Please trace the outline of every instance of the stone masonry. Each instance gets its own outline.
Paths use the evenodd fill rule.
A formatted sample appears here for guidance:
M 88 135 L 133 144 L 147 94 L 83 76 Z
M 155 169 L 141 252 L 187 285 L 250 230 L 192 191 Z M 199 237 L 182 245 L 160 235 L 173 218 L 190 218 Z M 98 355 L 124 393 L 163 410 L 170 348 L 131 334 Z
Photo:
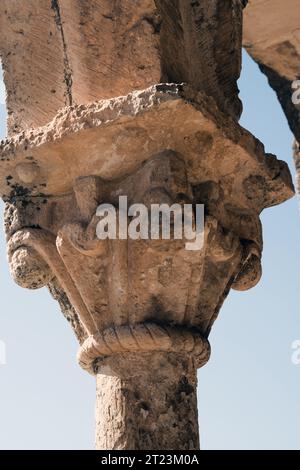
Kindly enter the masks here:
M 6 203 L 5 222 L 10 268 L 14 280 L 24 288 L 35 289 L 48 286 L 79 341 L 78 363 L 88 372 L 95 375 L 97 384 L 96 429 L 96 449 L 194 450 L 199 448 L 197 400 L 197 369 L 207 362 L 210 354 L 209 333 L 231 288 L 243 291 L 255 286 L 261 278 L 262 230 L 259 216 L 263 209 L 282 203 L 294 195 L 294 190 L 287 164 L 264 152 L 264 145 L 237 123 L 242 110 L 237 84 L 241 68 L 243 9 L 247 2 L 240 0 L 155 0 L 116 1 L 58 0 L 2 0 L 0 4 L 0 50 L 7 92 L 8 136 L 0 145 L 0 193 Z M 101 240 L 96 236 L 97 208 L 100 203 L 110 203 L 119 211 L 118 197 L 126 194 L 129 204 L 205 204 L 204 246 L 198 251 L 186 251 L 184 240 Z
M 258 64 L 261 70 L 267 77 L 271 86 L 275 92 L 286 116 L 290 127 L 295 137 L 294 153 L 298 179 L 300 184 L 300 155 L 299 151 L 300 133 L 300 103 L 297 105 L 293 103 L 292 96 L 295 91 L 292 84 L 300 78 L 300 9 L 298 0 L 250 0 L 245 13 L 244 44 L 247 51 Z

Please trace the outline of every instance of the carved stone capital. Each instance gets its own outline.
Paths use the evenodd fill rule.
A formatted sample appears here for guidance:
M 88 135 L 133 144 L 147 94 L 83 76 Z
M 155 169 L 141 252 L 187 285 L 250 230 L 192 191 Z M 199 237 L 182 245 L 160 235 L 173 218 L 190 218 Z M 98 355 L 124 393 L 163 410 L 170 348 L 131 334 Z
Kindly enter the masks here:
M 259 214 L 263 208 L 281 202 L 292 195 L 293 189 L 287 167 L 273 156 L 264 154 L 263 146 L 233 120 L 223 115 L 209 98 L 186 87 L 174 85 L 157 85 L 149 89 L 118 98 L 62 111 L 54 121 L 44 128 L 4 142 L 1 147 L 0 189 L 7 205 L 5 218 L 9 258 L 13 277 L 23 287 L 36 288 L 48 284 L 54 297 L 67 299 L 60 302 L 81 343 L 79 363 L 92 373 L 99 358 L 126 352 L 164 351 L 186 353 L 193 356 L 198 367 L 207 361 L 209 354 L 208 335 L 221 306 L 231 287 L 240 290 L 251 288 L 259 281 L 261 274 L 262 235 Z M 150 209 L 152 204 L 205 204 L 205 220 L 202 249 L 195 251 L 186 250 L 185 240 L 133 240 L 129 239 L 101 240 L 97 237 L 97 206 L 103 203 L 111 204 L 119 215 L 119 198 L 127 195 L 128 205 L 139 203 Z
M 22 287 L 37 288 L 47 284 L 80 342 L 78 360 L 82 367 L 97 377 L 97 449 L 197 449 L 199 445 L 196 399 L 197 369 L 208 361 L 210 351 L 208 336 L 230 288 L 245 290 L 255 286 L 261 275 L 262 231 L 259 217 L 262 210 L 286 200 L 293 195 L 293 186 L 287 165 L 266 153 L 262 144 L 237 123 L 242 107 L 238 94 L 237 80 L 241 70 L 242 12 L 247 0 L 171 0 L 126 0 L 86 2 L 79 0 L 26 1 L 2 0 L 0 6 L 0 50 L 7 90 L 9 138 L 0 143 L 0 194 L 7 204 L 5 219 L 9 260 L 13 277 Z M 180 210 L 188 204 L 193 206 L 191 225 L 197 226 L 197 204 L 204 205 L 204 226 L 200 229 L 201 243 L 195 251 L 187 249 L 185 238 L 148 237 L 148 226 L 141 238 L 123 236 L 132 223 L 132 215 L 123 209 L 120 196 L 127 196 L 128 206 L 142 204 L 146 211 L 145 221 L 153 204 L 177 205 Z M 108 238 L 98 237 L 99 217 L 97 209 L 100 204 L 108 204 L 122 235 Z M 169 224 L 175 232 L 175 220 Z

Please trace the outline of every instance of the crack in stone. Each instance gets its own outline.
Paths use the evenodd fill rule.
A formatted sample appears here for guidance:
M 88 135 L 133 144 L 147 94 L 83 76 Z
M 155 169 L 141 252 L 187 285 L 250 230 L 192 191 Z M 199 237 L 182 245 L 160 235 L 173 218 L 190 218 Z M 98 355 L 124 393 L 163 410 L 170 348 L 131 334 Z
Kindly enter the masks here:
M 68 55 L 67 48 L 63 26 L 61 16 L 60 8 L 58 0 L 51 0 L 51 7 L 55 14 L 55 21 L 61 36 L 63 48 L 64 58 L 64 79 L 67 89 L 66 94 L 68 101 L 67 105 L 72 106 L 73 102 L 72 92 L 73 78 L 72 76 L 73 74 Z

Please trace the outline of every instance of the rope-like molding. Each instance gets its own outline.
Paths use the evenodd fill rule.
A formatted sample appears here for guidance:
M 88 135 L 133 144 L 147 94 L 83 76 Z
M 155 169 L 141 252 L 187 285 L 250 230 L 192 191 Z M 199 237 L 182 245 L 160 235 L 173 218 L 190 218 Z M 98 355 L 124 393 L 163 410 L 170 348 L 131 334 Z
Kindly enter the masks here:
M 90 336 L 85 340 L 80 349 L 77 357 L 80 366 L 92 374 L 95 374 L 95 363 L 97 359 L 126 352 L 139 352 L 160 351 L 184 353 L 194 356 L 197 367 L 201 367 L 209 360 L 210 354 L 210 346 L 208 340 L 202 337 L 198 331 L 181 326 L 161 326 L 154 323 L 146 323 L 144 324 L 126 325 L 107 328 L 100 333 Z

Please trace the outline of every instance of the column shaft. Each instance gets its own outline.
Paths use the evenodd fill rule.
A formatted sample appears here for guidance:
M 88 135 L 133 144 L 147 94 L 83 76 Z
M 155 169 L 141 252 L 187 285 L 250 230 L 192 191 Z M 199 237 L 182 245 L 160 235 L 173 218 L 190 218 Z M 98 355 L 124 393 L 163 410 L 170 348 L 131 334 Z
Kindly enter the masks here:
M 197 385 L 197 376 L 193 358 L 173 353 L 151 352 L 137 354 L 133 353 L 114 355 L 98 363 L 97 384 L 96 425 L 96 449 L 101 450 L 160 450 L 194 450 L 199 448 L 199 438 L 196 389 Z

